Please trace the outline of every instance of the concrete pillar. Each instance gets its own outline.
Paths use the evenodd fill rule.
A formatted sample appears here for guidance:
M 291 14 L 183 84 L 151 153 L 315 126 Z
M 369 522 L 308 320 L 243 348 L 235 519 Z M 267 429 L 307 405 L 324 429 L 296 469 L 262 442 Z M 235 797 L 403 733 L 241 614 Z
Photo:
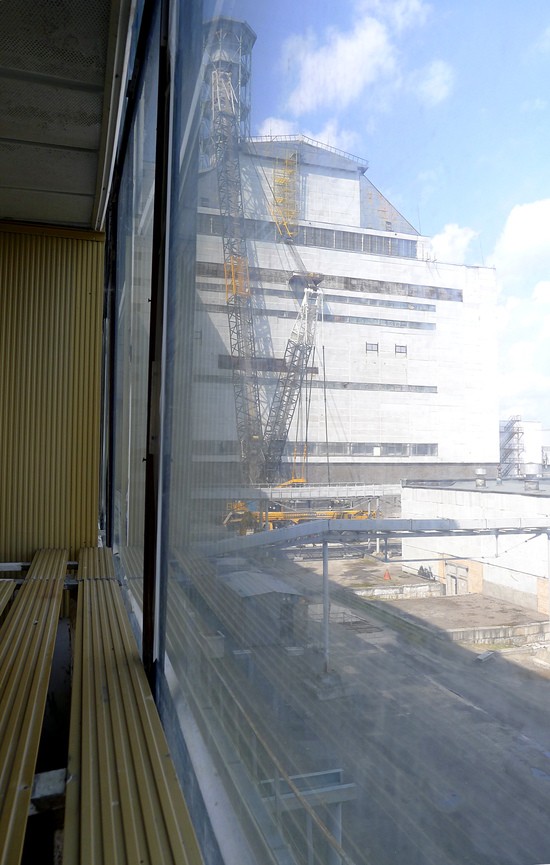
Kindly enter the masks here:
M 328 570 L 328 544 L 326 540 L 323 541 L 323 638 L 324 660 L 324 672 L 328 674 L 329 664 L 329 628 L 330 606 Z
M 339 845 L 342 846 L 342 803 L 333 803 L 328 809 L 328 816 L 327 827 Z M 342 861 L 341 857 L 333 848 L 329 848 L 329 853 L 327 861 L 327 865 L 342 865 Z

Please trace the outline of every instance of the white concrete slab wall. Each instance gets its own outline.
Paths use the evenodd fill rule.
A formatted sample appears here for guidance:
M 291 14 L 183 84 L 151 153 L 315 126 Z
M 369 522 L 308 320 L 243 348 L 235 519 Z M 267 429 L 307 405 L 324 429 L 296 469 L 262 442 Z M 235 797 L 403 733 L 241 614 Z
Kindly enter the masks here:
M 482 536 L 453 538 L 443 537 L 407 539 L 403 541 L 403 558 L 408 561 L 405 569 L 415 573 L 423 562 L 429 563 L 434 573 L 445 583 L 449 564 L 460 564 L 469 570 L 469 589 L 544 612 L 549 612 L 550 579 L 550 543 L 547 534 L 536 536 L 526 535 Z M 525 519 L 539 525 L 548 522 L 550 532 L 550 492 L 546 495 L 525 493 L 516 487 L 517 492 L 480 489 L 421 488 L 405 486 L 402 491 L 402 517 L 412 519 L 441 518 L 461 520 L 478 519 L 490 520 Z
M 465 463 L 498 463 L 499 455 L 495 325 L 496 279 L 493 269 L 465 267 L 418 258 L 373 254 L 332 248 L 301 246 L 296 248 L 305 268 L 326 275 L 321 287 L 324 299 L 313 364 L 317 367 L 310 406 L 308 441 L 320 445 L 326 441 L 325 402 L 327 411 L 328 441 L 345 446 L 341 455 L 333 453 L 331 460 L 349 463 L 352 445 L 359 443 L 407 445 L 407 452 L 388 454 L 388 448 L 352 456 L 363 464 L 386 462 L 409 464 L 414 455 L 414 462 Z M 365 180 L 355 164 L 321 152 L 313 157 L 310 149 L 306 163 L 300 169 L 301 225 L 381 236 L 416 243 L 420 256 L 425 248 L 411 227 L 408 234 L 359 227 L 364 214 Z M 254 304 L 268 314 L 257 317 L 258 355 L 282 358 L 300 300 L 289 290 L 286 274 L 297 268 L 296 260 L 285 244 L 251 239 L 248 243 L 249 261 L 260 277 L 253 280 Z M 196 368 L 197 386 L 208 387 L 211 377 L 213 421 L 200 420 L 201 431 L 211 437 L 235 438 L 235 425 L 219 417 L 219 384 L 230 386 L 230 371 L 218 369 L 218 354 L 229 351 L 223 279 L 200 277 L 198 287 L 202 306 L 197 313 L 197 331 L 201 331 L 204 346 Z M 261 157 L 242 154 L 243 196 L 247 218 L 265 223 L 273 221 L 271 210 L 274 160 L 267 157 L 265 145 Z M 221 238 L 203 235 L 199 237 L 198 261 L 223 263 Z M 211 203 L 215 192 L 211 171 L 206 177 L 198 199 Z M 297 413 L 289 438 L 305 438 L 303 414 Z M 409 225 L 388 202 L 387 214 L 404 229 Z M 274 373 L 262 374 L 266 400 L 275 378 Z M 346 290 L 346 278 L 362 282 L 362 290 Z M 324 346 L 327 389 L 323 392 L 322 355 Z M 430 454 L 423 454 L 417 445 L 432 445 Z M 365 280 L 371 280 L 373 291 L 365 290 Z M 310 453 L 311 461 L 326 459 Z M 371 196 L 383 197 L 372 187 Z M 273 274 L 281 271 L 279 283 Z

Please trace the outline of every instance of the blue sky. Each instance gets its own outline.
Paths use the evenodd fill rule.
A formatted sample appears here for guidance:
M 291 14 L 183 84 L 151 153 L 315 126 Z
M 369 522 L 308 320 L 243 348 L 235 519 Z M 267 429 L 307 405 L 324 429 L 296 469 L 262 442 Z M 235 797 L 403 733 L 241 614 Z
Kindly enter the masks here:
M 226 0 L 219 11 L 248 22 L 258 37 L 253 53 L 252 134 L 289 134 L 298 132 L 369 159 L 368 177 L 423 234 L 433 237 L 437 259 L 462 264 L 496 266 L 500 292 L 499 306 L 501 415 L 520 414 L 524 420 L 540 420 L 550 429 L 550 154 L 550 2 L 546 0 L 364 0 L 277 0 Z

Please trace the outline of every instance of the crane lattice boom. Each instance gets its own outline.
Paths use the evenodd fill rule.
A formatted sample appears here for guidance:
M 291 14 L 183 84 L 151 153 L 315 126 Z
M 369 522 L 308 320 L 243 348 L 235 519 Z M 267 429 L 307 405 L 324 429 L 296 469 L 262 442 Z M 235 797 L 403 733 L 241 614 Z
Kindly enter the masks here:
M 264 432 L 265 456 L 265 474 L 267 482 L 274 482 L 277 478 L 282 456 L 304 379 L 306 375 L 308 362 L 314 346 L 320 296 L 317 287 L 320 278 L 309 274 L 305 278 L 299 273 L 295 278 L 306 283 L 304 287 L 304 296 L 300 310 L 287 344 L 284 357 L 284 368 L 279 376 Z
M 247 470 L 248 480 L 254 484 L 262 478 L 264 455 L 259 389 L 255 359 L 255 347 L 252 304 L 244 222 L 239 156 L 239 141 L 237 103 L 232 83 L 231 68 L 224 69 L 221 64 L 212 71 L 213 126 L 220 208 L 223 224 L 224 269 L 231 355 L 233 359 L 232 373 L 235 399 L 237 431 L 241 447 L 241 459 Z

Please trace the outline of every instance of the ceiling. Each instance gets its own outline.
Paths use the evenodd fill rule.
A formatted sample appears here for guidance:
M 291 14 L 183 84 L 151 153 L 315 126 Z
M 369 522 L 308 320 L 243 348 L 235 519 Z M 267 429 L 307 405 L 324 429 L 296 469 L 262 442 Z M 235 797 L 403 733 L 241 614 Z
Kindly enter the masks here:
M 131 0 L 2 0 L 0 40 L 0 220 L 43 223 L 101 230 L 103 224 L 109 181 L 119 121 L 129 29 Z

